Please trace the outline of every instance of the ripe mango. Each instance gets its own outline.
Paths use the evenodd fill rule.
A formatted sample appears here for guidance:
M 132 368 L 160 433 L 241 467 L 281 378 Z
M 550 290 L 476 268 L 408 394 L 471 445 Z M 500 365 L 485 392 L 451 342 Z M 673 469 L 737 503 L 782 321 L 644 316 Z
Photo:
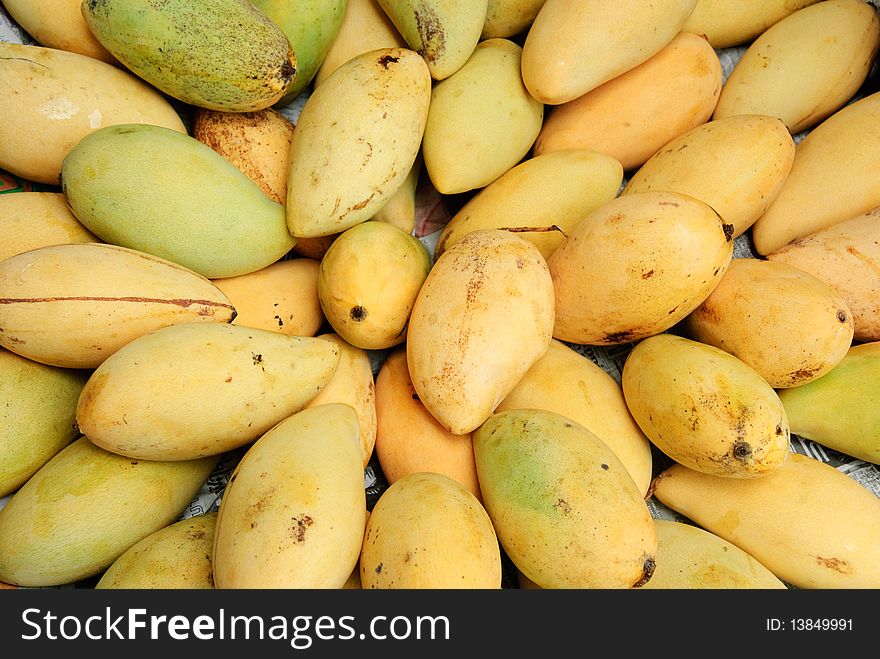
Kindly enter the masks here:
M 86 229 L 70 211 L 63 194 L 56 192 L 25 191 L 13 194 L 0 194 L 0 261 L 28 250 L 58 244 L 100 242 L 99 238 Z

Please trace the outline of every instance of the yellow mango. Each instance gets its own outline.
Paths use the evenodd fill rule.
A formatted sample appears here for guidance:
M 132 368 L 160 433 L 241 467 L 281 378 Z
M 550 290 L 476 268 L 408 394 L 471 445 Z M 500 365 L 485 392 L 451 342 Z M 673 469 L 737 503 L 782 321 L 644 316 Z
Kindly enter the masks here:
M 87 26 L 81 11 L 82 0 L 3 0 L 3 6 L 12 18 L 31 36 L 42 46 L 76 53 L 113 64 L 118 62 L 98 41 Z
M 698 0 L 697 5 L 682 27 L 683 31 L 705 35 L 711 45 L 718 50 L 747 43 L 752 41 L 771 26 L 797 10 L 815 3 L 820 0 Z
M 621 387 L 608 373 L 588 359 L 560 341 L 553 339 L 546 353 L 535 362 L 514 388 L 496 408 L 496 412 L 514 409 L 544 409 L 563 415 L 590 430 L 609 446 L 620 459 L 641 492 L 646 494 L 652 477 L 652 459 L 650 442 L 633 419 L 626 405 Z
M 151 534 L 128 549 L 112 563 L 95 585 L 96 589 L 213 589 L 212 552 L 217 513 L 209 512 L 201 515 L 178 521 Z
M 389 353 L 380 366 L 375 382 L 377 425 L 375 452 L 386 480 L 391 484 L 409 474 L 421 472 L 433 472 L 447 476 L 458 482 L 481 501 L 481 495 L 475 467 L 471 434 L 454 435 L 440 424 L 423 405 L 415 391 L 408 370 L 405 346 L 399 346 Z
M 535 246 L 515 234 L 495 229 L 473 231 L 443 253 L 429 272 L 413 306 L 406 337 L 407 364 L 415 391 L 426 408 L 444 427 L 456 435 L 469 433 L 482 424 L 532 365 L 549 347 L 553 325 L 553 285 L 546 262 Z
M 686 316 L 704 300 L 720 280 L 732 257 L 732 226 L 727 224 L 704 202 L 680 193 L 647 191 L 617 197 L 586 215 L 548 260 L 555 290 L 555 319 L 553 337 L 578 344 L 611 345 L 635 341 L 667 330 Z
M 409 234 L 413 233 L 415 227 L 416 205 L 416 196 L 421 174 L 423 167 L 423 161 L 420 151 L 404 182 L 380 209 L 370 219 L 385 222 L 394 226 Z
M 536 156 L 514 166 L 471 198 L 446 224 L 436 243 L 435 260 L 448 247 L 473 230 L 493 228 L 511 230 L 535 245 L 546 260 L 585 215 L 616 196 L 622 183 L 623 171 L 620 163 L 607 155 L 584 149 L 571 149 Z
M 288 228 L 295 237 L 317 237 L 341 232 L 372 217 L 403 184 L 419 152 L 431 97 L 431 78 L 425 61 L 414 51 L 403 48 L 387 48 L 363 53 L 346 62 L 312 92 L 306 101 L 298 118 L 290 149 L 286 208 Z
M 366 519 L 366 505 L 357 413 L 349 405 L 333 403 L 301 411 L 289 417 L 264 434 L 249 448 L 231 476 L 220 505 L 216 526 L 213 557 L 216 588 L 342 588 L 357 563 L 363 542 Z
M 433 86 L 422 148 L 425 169 L 434 187 L 442 194 L 455 194 L 486 186 L 519 162 L 530 150 L 541 128 L 544 106 L 530 96 L 523 84 L 520 72 L 522 47 L 510 40 L 494 38 L 479 43 L 466 63 L 453 75 Z
M 797 145 L 791 171 L 778 195 L 752 226 L 752 236 L 755 248 L 760 255 L 766 255 L 795 240 L 880 206 L 880 179 L 864 173 L 880 170 L 880 140 L 874 131 L 880 120 L 880 92 L 875 92 L 840 109 L 811 130 Z
M 170 462 L 136 460 L 106 451 L 81 436 L 49 460 L 15 493 L 0 513 L 0 580 L 22 586 L 38 587 L 70 584 L 101 573 L 129 548 L 152 533 L 173 523 L 202 486 L 217 462 L 216 457 Z
M 544 410 L 519 409 L 495 413 L 474 432 L 475 459 L 485 505 L 502 546 L 517 568 L 541 588 L 627 588 L 644 586 L 653 573 L 657 543 L 653 521 L 642 495 L 619 458 L 593 433 L 564 416 Z
M 803 589 L 838 589 L 851 588 L 874 589 L 880 587 L 880 564 L 876 559 L 880 538 L 880 498 L 844 473 L 820 461 L 792 452 L 779 469 L 761 478 L 748 480 L 724 478 L 693 471 L 682 465 L 674 465 L 660 474 L 655 481 L 654 495 L 665 505 L 750 554 L 784 582 Z
M 155 329 L 178 323 L 229 323 L 236 312 L 229 299 L 207 279 L 175 263 L 139 251 L 102 243 L 85 243 L 49 246 L 22 253 L 0 262 L 0 345 L 38 362 L 70 368 L 95 368 L 117 350 L 135 338 Z
M 766 255 L 767 260 L 785 263 L 805 271 L 827 284 L 846 302 L 851 312 L 854 326 L 853 339 L 857 341 L 880 341 L 880 206 L 848 220 L 841 221 L 807 236 L 796 240 Z
M 851 345 L 854 331 L 853 318 L 845 299 L 825 283 L 807 272 L 784 263 L 750 258 L 739 258 L 733 260 L 719 283 L 706 299 L 685 319 L 683 329 L 694 339 L 729 352 L 753 368 L 773 387 L 782 388 L 800 386 L 824 375 L 841 360 Z
M 605 153 L 619 161 L 625 170 L 630 171 L 640 166 L 671 140 L 704 123 L 711 117 L 721 91 L 722 69 L 719 57 L 705 39 L 689 33 L 679 33 L 671 41 L 645 61 L 570 101 L 551 107 L 534 145 L 536 155 L 564 149 L 583 148 Z
M 648 60 L 670 42 L 679 32 L 682 26 L 697 4 L 697 0 L 662 0 L 646 4 L 638 0 L 596 0 L 586 3 L 581 0 L 546 0 L 528 30 L 523 48 L 522 78 L 531 95 L 544 104 L 558 105 L 572 100 Z
M 738 115 L 703 123 L 672 140 L 639 168 L 629 179 L 621 194 L 646 191 L 672 191 L 689 195 L 707 203 L 719 214 L 725 223 L 733 225 L 733 239 L 745 232 L 767 208 L 779 193 L 791 169 L 795 153 L 795 143 L 782 121 L 766 115 Z
M 497 589 L 501 587 L 501 559 L 498 540 L 489 515 L 474 495 L 456 481 L 438 473 L 422 472 L 409 474 L 399 479 L 383 492 L 374 507 L 368 520 L 360 560 L 360 577 L 364 589 Z
M 80 431 L 101 447 L 135 458 L 158 460 L 186 460 L 225 452 L 252 442 L 288 416 L 302 409 L 330 380 L 340 360 L 338 345 L 318 338 L 289 336 L 273 331 L 213 323 L 179 323 L 136 338 L 106 359 L 91 375 L 80 396 L 77 407 L 77 423 Z
M 25 191 L 13 194 L 0 194 L 0 261 L 29 250 L 52 245 L 75 243 L 101 242 L 99 238 L 86 229 L 73 214 L 67 205 L 63 194 L 56 192 Z
M 715 347 L 665 332 L 640 341 L 627 356 L 622 375 L 622 389 L 628 409 L 649 440 L 671 459 L 698 471 L 726 478 L 747 479 L 763 477 L 779 468 L 786 458 L 790 437 L 790 430 L 784 408 L 775 391 L 755 370 L 734 356 Z
M 855 93 L 865 80 L 880 46 L 880 20 L 876 8 L 861 0 L 827 0 L 798 10 L 768 28 L 752 42 L 732 70 L 725 83 L 713 115 L 715 119 L 744 114 L 760 114 L 778 117 L 793 134 L 811 128 L 842 107 Z
M 0 78 L 3 82 L 3 92 L 0 96 L 0 114 L 6 118 L 0 127 L 0 167 L 27 180 L 57 186 L 63 160 L 78 142 L 93 131 L 112 125 L 135 123 L 152 124 L 185 134 L 186 128 L 176 110 L 159 92 L 131 73 L 95 58 L 67 51 L 37 46 L 0 42 Z
M 482 39 L 496 37 L 507 38 L 519 35 L 529 28 L 538 12 L 546 0 L 488 0 L 487 13 L 481 36 Z

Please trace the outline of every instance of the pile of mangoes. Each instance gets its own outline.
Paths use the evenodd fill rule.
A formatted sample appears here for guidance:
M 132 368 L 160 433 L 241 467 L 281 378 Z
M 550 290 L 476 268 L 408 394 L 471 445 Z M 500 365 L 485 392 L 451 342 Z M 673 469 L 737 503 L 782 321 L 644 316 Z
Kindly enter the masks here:
M 880 177 L 880 20 L 876 4 L 859 0 L 475 0 L 467 3 L 444 0 L 2 0 L 24 43 L 0 41 L 0 168 L 22 182 L 23 191 L 0 196 L 0 498 L 0 582 L 22 587 L 184 588 L 880 588 Z M 874 486 L 791 448 L 797 436 L 871 469 Z M 215 506 L 198 516 L 186 511 L 222 460 L 235 459 Z M 427 230 L 425 194 L 448 210 L 439 230 Z M 620 370 L 605 369 L 586 355 L 617 350 Z M 388 485 L 369 502 L 365 480 L 378 470 Z

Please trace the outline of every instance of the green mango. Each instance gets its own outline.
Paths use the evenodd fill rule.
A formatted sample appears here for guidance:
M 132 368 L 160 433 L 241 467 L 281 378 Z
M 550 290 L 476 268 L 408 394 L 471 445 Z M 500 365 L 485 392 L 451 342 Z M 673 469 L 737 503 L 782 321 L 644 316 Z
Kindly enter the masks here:
M 83 436 L 63 449 L 34 474 L 12 497 L 0 513 L 0 581 L 25 587 L 42 587 L 69 584 L 97 575 L 137 542 L 175 521 L 198 492 L 219 459 L 215 457 L 184 461 L 155 461 L 137 460 L 106 451 Z
M 328 52 L 340 28 L 349 0 L 251 0 L 253 5 L 265 13 L 282 31 L 289 41 L 296 55 L 297 75 L 287 91 L 275 105 L 281 107 L 287 105 L 309 85 Z
M 50 459 L 78 436 L 75 419 L 76 404 L 90 372 L 51 366 L 37 362 L 0 348 L 0 497 L 12 493 Z
M 270 199 L 257 184 L 218 153 L 195 138 L 166 128 L 144 124 L 125 124 L 98 129 L 80 141 L 63 160 L 61 174 L 62 190 L 72 211 L 83 225 L 106 242 L 142 251 L 184 266 L 210 279 L 234 276 L 257 271 L 277 261 L 291 249 L 295 242 L 287 227 L 284 205 Z
M 259 110 L 271 106 L 281 98 L 297 77 L 297 57 L 283 31 L 264 13 L 247 0 L 82 0 L 81 10 L 87 26 L 101 45 L 137 76 L 178 100 L 197 106 L 220 111 L 243 112 Z
M 840 362 L 823 376 L 804 385 L 779 390 L 778 394 L 788 416 L 791 432 L 853 457 L 880 465 L 880 406 L 878 402 L 878 383 L 880 379 L 880 341 L 853 345 Z

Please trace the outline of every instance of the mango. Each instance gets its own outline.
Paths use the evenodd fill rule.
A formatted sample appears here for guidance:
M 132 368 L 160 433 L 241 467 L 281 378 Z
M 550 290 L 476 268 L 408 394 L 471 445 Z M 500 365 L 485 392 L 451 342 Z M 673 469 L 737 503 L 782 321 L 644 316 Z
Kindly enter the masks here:
M 100 43 L 93 35 L 85 22 L 81 9 L 82 0 L 3 0 L 3 5 L 10 16 L 42 46 L 76 53 L 113 64 L 118 62 Z
M 261 436 L 247 451 L 233 472 L 221 502 L 216 525 L 213 557 L 216 588 L 342 588 L 357 564 L 364 538 L 366 511 L 362 458 L 356 410 L 344 404 L 334 403 L 308 409 L 292 415 Z
M 186 134 L 186 127 L 175 109 L 159 92 L 131 73 L 97 59 L 71 52 L 38 46 L 0 42 L 0 77 L 4 82 L 4 92 L 0 97 L 0 113 L 6 118 L 0 127 L 0 167 L 26 180 L 57 186 L 64 158 L 87 135 L 108 126 L 134 123 L 161 126 L 181 134 Z M 142 188 L 153 190 L 141 181 Z
M 675 192 L 647 191 L 617 197 L 590 212 L 574 228 L 547 261 L 553 281 L 555 296 L 554 338 L 579 344 L 612 345 L 634 341 L 663 332 L 682 320 L 707 297 L 721 279 L 732 258 L 732 226 L 724 223 L 713 209 L 700 200 Z
M 546 0 L 489 0 L 486 17 L 481 35 L 481 39 L 497 37 L 506 38 L 515 36 L 527 31 L 531 24 Z
M 454 194 L 484 187 L 513 167 L 528 153 L 540 131 L 544 113 L 543 104 L 531 97 L 523 84 L 520 71 L 522 48 L 511 40 L 494 38 L 480 42 L 464 65 L 454 74 L 435 84 L 432 91 L 422 147 L 425 169 L 434 187 L 442 194 Z
M 880 342 L 870 342 L 851 346 L 838 364 L 824 375 L 808 384 L 778 392 L 790 423 L 792 432 L 850 456 L 880 465 L 880 413 L 878 413 L 876 384 L 880 375 Z
M 853 318 L 845 299 L 826 284 L 809 273 L 784 263 L 761 259 L 739 258 L 733 260 L 719 283 L 709 295 L 684 321 L 683 330 L 693 338 L 731 353 L 755 370 L 774 388 L 796 387 L 817 379 L 834 367 L 844 357 L 852 342 L 854 331 Z M 787 322 L 791 318 L 798 318 L 796 323 Z
M 722 49 L 749 43 L 770 27 L 795 11 L 818 2 L 820 0 L 738 0 L 734 3 L 727 0 L 698 0 L 696 6 L 682 27 L 683 31 L 705 36 L 714 49 Z
M 370 219 L 385 222 L 394 226 L 409 234 L 414 233 L 416 214 L 416 199 L 418 187 L 423 167 L 423 161 L 420 151 L 403 183 L 387 201 Z
M 70 584 L 100 574 L 128 549 L 152 533 L 173 523 L 196 494 L 217 462 L 217 457 L 168 462 L 136 460 L 104 450 L 81 436 L 50 459 L 14 494 L 6 506 L 0 510 L 0 580 L 21 586 L 38 587 Z
M 37 362 L 69 368 L 94 368 L 131 340 L 152 330 L 178 323 L 229 323 L 237 312 L 227 297 L 207 279 L 174 263 L 139 251 L 107 244 L 87 243 L 50 246 L 28 251 L 0 262 L 0 345 Z
M 406 338 L 407 363 L 414 389 L 427 410 L 448 430 L 456 435 L 468 434 L 482 424 L 532 365 L 549 348 L 554 318 L 553 284 L 546 262 L 535 246 L 515 234 L 495 229 L 473 231 L 447 250 L 437 259 L 420 289 L 411 313 Z
M 98 238 L 84 227 L 71 212 L 63 195 L 59 192 L 26 191 L 13 194 L 0 194 L 0 261 L 29 250 L 57 244 L 100 242 Z
M 85 371 L 58 368 L 33 361 L 9 351 L 0 349 L 0 444 L 0 497 L 11 494 L 27 481 L 38 469 L 79 436 L 75 421 L 76 403 L 89 374 Z
M 673 465 L 656 477 L 654 494 L 662 503 L 685 516 L 703 528 L 734 544 L 755 558 L 781 580 L 800 589 L 872 589 L 880 587 L 880 566 L 876 560 L 876 548 L 880 542 L 880 498 L 846 474 L 818 460 L 792 452 L 780 469 L 761 478 L 744 480 L 714 476 L 694 471 L 682 465 Z
M 252 180 L 221 155 L 195 138 L 158 126 L 129 124 L 104 128 L 89 135 L 78 143 L 65 158 L 62 168 L 62 190 L 73 213 L 90 230 L 106 242 L 141 251 L 172 261 L 211 279 L 241 275 L 266 267 L 283 257 L 296 242 L 287 229 L 284 205 L 271 200 Z
M 649 581 L 654 570 L 657 541 L 653 521 L 642 495 L 620 460 L 595 434 L 564 416 L 544 410 L 520 409 L 495 413 L 475 431 L 473 436 L 476 465 L 485 504 L 501 545 L 518 569 L 541 588 L 639 588 Z
M 213 589 L 212 551 L 217 512 L 210 512 L 178 521 L 151 534 L 128 549 L 112 563 L 95 585 L 95 589 Z
M 137 0 L 82 0 L 82 14 L 90 30 L 101 44 L 132 72 L 161 91 L 189 105 L 216 110 L 236 112 L 261 110 L 278 102 L 293 83 L 297 75 L 297 58 L 284 31 L 249 0 L 164 0 L 160 3 Z
M 627 356 L 622 375 L 622 390 L 628 409 L 649 440 L 671 459 L 697 471 L 725 478 L 748 479 L 764 477 L 780 468 L 786 457 L 789 446 L 790 430 L 785 410 L 774 389 L 752 368 L 734 356 L 715 347 L 672 334 L 665 333 L 647 338 L 638 343 Z
M 290 149 L 287 192 L 286 217 L 290 232 L 297 237 L 317 237 L 341 232 L 372 217 L 403 184 L 419 152 L 431 97 L 431 78 L 425 61 L 414 51 L 402 47 L 370 51 L 352 58 L 319 85 L 307 99 L 298 118 Z
M 147 333 L 120 348 L 93 371 L 80 396 L 76 416 L 79 430 L 99 446 L 132 458 L 154 460 L 188 460 L 221 453 L 249 444 L 288 416 L 302 409 L 331 379 L 339 362 L 339 348 L 329 341 L 311 337 L 288 336 L 278 332 L 216 323 L 181 323 Z

